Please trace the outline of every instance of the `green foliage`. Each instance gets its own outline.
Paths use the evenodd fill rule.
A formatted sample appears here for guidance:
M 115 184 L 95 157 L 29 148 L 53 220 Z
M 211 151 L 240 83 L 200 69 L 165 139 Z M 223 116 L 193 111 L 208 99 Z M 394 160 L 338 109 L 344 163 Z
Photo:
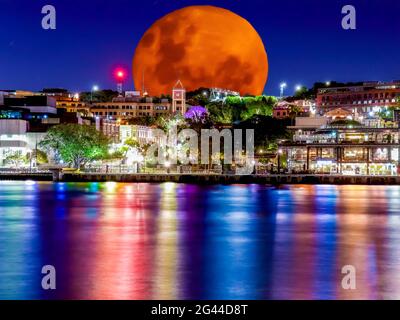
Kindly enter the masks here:
M 119 92 L 107 89 L 105 90 L 101 90 L 93 92 L 81 92 L 80 95 L 80 100 L 87 103 L 91 101 L 91 97 L 93 102 L 107 102 L 112 101 L 112 99 L 118 96 L 118 93 Z
M 210 89 L 202 87 L 192 91 L 190 91 L 186 93 L 187 102 L 189 105 L 196 106 L 202 106 L 204 107 L 210 102 L 209 97 L 210 93 Z
M 329 85 L 325 82 L 318 82 L 314 83 L 312 87 L 308 89 L 308 88 L 303 86 L 300 90 L 296 91 L 295 95 L 292 97 L 288 97 L 284 99 L 290 102 L 294 100 L 301 99 L 315 99 L 318 91 L 320 89 L 332 87 L 339 87 L 354 86 L 358 86 L 363 84 L 363 82 L 348 82 L 346 83 L 334 81 L 329 81 Z
M 304 86 L 303 86 L 298 90 L 296 90 L 294 97 L 294 98 L 299 99 L 306 99 L 310 98 L 310 96 L 308 88 Z
M 331 121 L 330 126 L 345 126 L 343 127 L 352 126 L 361 126 L 361 123 L 355 120 L 345 119 L 341 119 L 339 120 Z
M 210 115 L 211 120 L 215 123 L 228 124 L 232 123 L 233 121 L 233 113 L 232 106 L 228 104 L 224 104 L 221 100 L 217 102 L 212 102 L 207 105 L 207 109 Z
M 48 163 L 48 159 L 47 154 L 43 151 L 39 149 L 34 149 L 30 154 L 29 152 L 26 156 L 26 161 L 29 162 L 35 160 L 37 164 L 44 164 Z
M 62 124 L 50 128 L 45 137 L 40 143 L 40 146 L 48 150 L 53 150 L 62 160 L 75 168 L 79 169 L 87 163 L 91 161 L 101 159 L 106 157 L 108 153 L 109 140 L 104 134 L 98 131 L 92 126 L 73 124 Z
M 160 128 L 165 131 L 169 131 L 171 129 L 176 126 L 179 130 L 187 126 L 184 118 L 181 114 L 177 113 L 179 114 L 161 116 L 156 119 L 156 124 L 158 128 Z
M 247 120 L 256 115 L 271 116 L 273 111 L 273 107 L 277 102 L 276 98 L 267 96 L 258 96 L 254 97 L 250 96 L 246 97 L 228 96 L 224 101 L 212 102 L 207 105 L 211 120 L 216 123 L 226 124 L 230 124 L 234 122 Z
M 157 119 L 158 118 L 147 115 L 145 116 L 128 119 L 128 124 L 133 125 L 152 126 L 156 124 L 157 123 Z
M 102 160 L 111 160 L 109 161 L 117 160 L 121 160 L 125 158 L 125 154 L 126 154 L 124 149 L 123 147 L 118 150 L 116 150 L 112 152 L 105 154 L 102 158 Z
M 290 125 L 290 119 L 276 119 L 269 116 L 255 115 L 253 117 L 234 126 L 235 129 L 242 129 L 244 134 L 246 129 L 254 129 L 255 139 L 255 147 L 260 148 L 264 150 L 274 150 L 277 148 L 277 144 L 278 140 L 283 139 L 291 139 L 292 135 L 288 129 L 287 131 L 287 126 Z
M 68 94 L 68 90 L 67 89 L 59 88 L 45 88 L 41 91 L 44 93 L 59 93 Z
M 378 115 L 381 119 L 386 120 L 392 120 L 394 116 L 394 110 L 398 109 L 395 107 L 390 107 L 386 110 L 384 110 L 378 113 Z
M 140 146 L 139 142 L 136 139 L 132 138 L 128 138 L 127 140 L 126 138 L 124 145 L 128 147 L 129 148 L 139 148 Z
M 241 114 L 241 120 L 246 120 L 251 118 L 256 115 L 267 116 L 272 116 L 273 112 L 273 107 L 277 102 L 276 98 L 272 97 L 264 96 L 259 96 L 255 97 L 249 97 L 243 98 L 245 104 L 244 109 Z
M 10 165 L 16 167 L 18 167 L 27 163 L 27 158 L 23 156 L 22 156 L 21 152 L 15 152 L 5 157 L 4 162 L 6 165 Z

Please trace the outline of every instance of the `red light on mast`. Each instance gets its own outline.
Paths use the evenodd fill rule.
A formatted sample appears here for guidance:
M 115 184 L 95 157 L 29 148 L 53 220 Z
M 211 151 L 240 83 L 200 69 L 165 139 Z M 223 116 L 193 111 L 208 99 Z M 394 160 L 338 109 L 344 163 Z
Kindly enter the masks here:
M 126 74 L 125 70 L 124 70 L 120 68 L 119 68 L 115 70 L 115 77 L 117 81 L 122 82 L 125 80 Z
M 119 96 L 122 96 L 123 94 L 123 87 L 122 89 L 123 83 L 126 77 L 126 73 L 124 69 L 120 68 L 117 68 L 114 72 L 114 76 L 116 80 L 117 84 L 117 90 L 119 94 Z

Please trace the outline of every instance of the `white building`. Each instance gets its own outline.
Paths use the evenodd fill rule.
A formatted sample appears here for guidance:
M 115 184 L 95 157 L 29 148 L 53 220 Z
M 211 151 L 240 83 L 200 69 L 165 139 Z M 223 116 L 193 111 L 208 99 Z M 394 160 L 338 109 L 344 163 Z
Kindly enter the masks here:
M 120 125 L 119 130 L 120 128 L 120 140 L 123 144 L 127 139 L 131 138 L 137 140 L 141 145 L 153 143 L 155 141 L 155 137 L 153 136 L 153 132 L 152 128 L 146 126 L 134 125 Z
M 4 161 L 7 157 L 12 155 L 19 154 L 25 156 L 29 150 L 27 137 L 28 123 L 27 121 L 18 119 L 0 119 L 0 165 L 4 165 Z

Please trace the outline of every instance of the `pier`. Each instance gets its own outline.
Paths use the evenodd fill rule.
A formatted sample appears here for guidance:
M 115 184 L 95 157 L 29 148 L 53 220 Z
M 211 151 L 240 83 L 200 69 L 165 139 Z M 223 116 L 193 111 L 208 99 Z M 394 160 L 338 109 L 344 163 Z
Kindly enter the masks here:
M 102 182 L 106 181 L 125 182 L 137 182 L 152 183 L 169 182 L 182 183 L 205 184 L 269 184 L 273 185 L 292 184 L 339 184 L 343 185 L 347 184 L 352 185 L 356 184 L 365 185 L 395 185 L 400 184 L 400 176 L 365 176 L 327 175 L 233 175 L 213 174 L 209 175 L 203 174 L 97 174 L 92 174 L 88 173 L 82 174 L 68 173 L 62 175 L 60 181 L 73 182 Z

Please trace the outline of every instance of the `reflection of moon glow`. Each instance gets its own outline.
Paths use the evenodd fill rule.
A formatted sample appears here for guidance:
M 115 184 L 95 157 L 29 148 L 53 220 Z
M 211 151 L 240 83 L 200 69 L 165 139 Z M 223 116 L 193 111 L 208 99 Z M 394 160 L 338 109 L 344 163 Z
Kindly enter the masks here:
M 268 64 L 267 55 L 260 37 L 253 27 L 244 19 L 228 10 L 210 6 L 191 6 L 172 12 L 154 23 L 145 33 L 137 46 L 133 62 L 133 73 L 136 89 L 141 89 L 143 85 L 143 74 L 145 79 L 145 87 L 150 94 L 157 95 L 169 93 L 177 79 L 181 79 L 187 90 L 192 90 L 202 87 L 218 87 L 238 91 L 243 94 L 260 94 L 263 90 L 268 76 Z

